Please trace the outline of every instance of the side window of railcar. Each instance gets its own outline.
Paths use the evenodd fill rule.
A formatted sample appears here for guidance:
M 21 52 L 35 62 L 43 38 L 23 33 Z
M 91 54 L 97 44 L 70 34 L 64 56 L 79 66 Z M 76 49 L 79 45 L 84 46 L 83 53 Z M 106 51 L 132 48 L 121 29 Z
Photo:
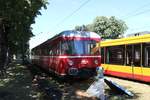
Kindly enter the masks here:
M 42 51 L 42 55 L 45 56 L 46 56 L 46 47 L 43 46 L 41 50 Z
M 89 55 L 90 54 L 92 54 L 99 55 L 101 50 L 99 49 L 101 48 L 96 47 L 96 44 L 91 44 L 90 51 Z
M 64 51 L 68 50 L 68 46 L 66 41 L 65 43 L 64 40 L 61 45 L 61 52 L 62 54 L 66 54 L 66 52 Z
M 60 48 L 61 43 L 59 42 L 56 47 L 56 54 L 59 55 L 61 54 L 61 46 Z
M 31 55 L 36 55 L 34 54 L 35 50 L 32 50 L 31 53 Z
M 61 45 L 61 53 L 64 54 L 73 54 L 73 41 L 63 41 Z
M 41 51 L 39 47 L 37 50 L 37 55 L 41 56 L 39 55 L 41 55 Z
M 46 48 L 45 46 L 45 55 L 48 56 L 49 55 L 48 51 L 49 51 L 47 46 Z
M 48 49 L 50 57 L 51 56 L 53 55 L 52 46 L 49 46 Z
M 49 55 L 52 56 L 52 54 L 53 56 L 52 51 L 50 48 Z
M 53 51 L 53 55 L 56 55 L 57 54 L 57 50 L 55 46 L 54 46 L 52 50 Z
M 54 55 L 54 50 L 55 52 L 54 47 L 51 46 L 49 50 L 49 55 L 52 56 Z

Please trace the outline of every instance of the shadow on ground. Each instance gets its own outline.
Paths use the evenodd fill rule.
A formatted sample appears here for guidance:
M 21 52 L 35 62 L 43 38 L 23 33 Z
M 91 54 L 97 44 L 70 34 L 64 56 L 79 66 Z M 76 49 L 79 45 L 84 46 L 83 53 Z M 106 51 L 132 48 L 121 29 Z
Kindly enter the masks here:
M 13 63 L 9 66 L 9 67 L 7 71 L 7 77 L 2 79 L 0 79 L 0 100 L 32 100 L 36 99 L 36 95 L 38 94 L 34 92 L 32 88 L 32 78 L 28 70 L 23 66 L 19 64 Z
M 11 64 L 7 71 L 7 78 L 1 79 L 0 80 L 0 100 L 96 100 L 98 99 L 94 98 L 83 97 L 76 94 L 77 91 L 86 91 L 91 84 L 92 84 L 94 80 L 92 78 L 87 80 L 72 79 L 68 78 L 64 83 L 64 81 L 60 81 L 60 79 L 52 74 L 46 74 L 38 68 L 36 66 L 30 65 L 26 67 L 23 66 L 19 64 L 14 63 L 12 64 Z M 137 96 L 136 96 L 133 98 L 128 97 L 125 95 L 120 95 L 116 94 L 112 91 L 110 89 L 106 88 L 105 92 L 108 100 L 118 100 L 135 99 L 139 97 Z
M 45 94 L 46 92 L 47 97 L 46 95 L 45 100 L 49 100 L 48 99 L 51 98 L 50 100 L 96 100 L 98 99 L 94 98 L 83 97 L 76 94 L 77 91 L 81 91 L 85 92 L 88 88 L 93 82 L 94 81 L 93 78 L 86 80 L 73 79 L 67 78 L 67 80 L 65 81 L 60 81 L 58 77 L 57 77 L 52 74 L 44 75 L 38 71 L 36 71 L 40 69 L 35 68 L 34 70 L 32 69 L 32 70 L 30 69 L 32 74 L 34 74 L 35 79 L 35 83 L 33 84 L 37 84 L 37 86 L 40 90 L 44 91 Z M 107 87 L 105 91 L 107 98 L 107 100 L 122 100 L 131 99 L 135 99 L 139 96 L 136 96 L 133 98 L 126 96 L 127 95 L 118 94 L 112 91 L 112 90 L 108 88 Z M 31 66 L 33 67 L 29 67 L 31 68 L 37 67 L 35 66 Z

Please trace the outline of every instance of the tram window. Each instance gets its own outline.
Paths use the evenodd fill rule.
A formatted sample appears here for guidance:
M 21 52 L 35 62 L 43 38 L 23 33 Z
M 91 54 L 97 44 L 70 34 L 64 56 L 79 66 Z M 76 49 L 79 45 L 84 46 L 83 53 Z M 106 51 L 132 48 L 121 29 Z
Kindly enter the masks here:
M 133 46 L 131 45 L 127 45 L 126 48 L 126 65 L 131 66 L 133 63 L 133 51 L 132 50 Z
M 101 48 L 101 62 L 104 63 L 104 48 Z
M 133 62 L 134 66 L 141 66 L 141 44 L 138 44 L 134 45 L 134 64 Z
M 106 55 L 105 60 L 108 65 L 110 62 L 110 53 L 108 47 L 106 47 Z
M 133 44 L 131 45 L 127 45 L 126 48 L 126 65 L 131 66 L 141 66 L 141 44 Z
M 143 66 L 146 67 L 150 67 L 150 43 L 144 43 L 143 46 L 143 50 L 142 48 L 143 52 Z
M 107 47 L 106 50 L 106 63 L 112 64 L 123 65 L 124 63 L 124 54 L 125 50 L 124 52 L 124 46 L 113 46 L 111 47 Z

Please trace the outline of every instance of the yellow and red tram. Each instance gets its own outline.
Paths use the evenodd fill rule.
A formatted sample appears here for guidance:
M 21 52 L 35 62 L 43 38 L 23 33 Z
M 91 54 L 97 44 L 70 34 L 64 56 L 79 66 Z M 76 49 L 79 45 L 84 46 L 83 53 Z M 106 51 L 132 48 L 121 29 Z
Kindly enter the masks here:
M 104 73 L 107 75 L 109 75 L 126 78 L 136 80 L 147 82 L 150 82 L 150 34 L 145 34 L 147 35 L 136 36 L 119 39 L 102 41 L 99 43 L 101 48 L 101 53 L 102 65 L 101 65 L 104 69 Z

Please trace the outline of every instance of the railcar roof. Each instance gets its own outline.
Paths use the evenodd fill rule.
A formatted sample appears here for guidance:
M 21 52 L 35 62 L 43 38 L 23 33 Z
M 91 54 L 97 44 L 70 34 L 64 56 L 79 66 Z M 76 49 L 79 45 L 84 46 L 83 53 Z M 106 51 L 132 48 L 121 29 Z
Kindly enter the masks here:
M 69 29 L 68 31 L 64 31 L 59 34 L 60 36 L 67 37 L 79 37 L 92 38 L 99 38 L 101 37 L 97 34 L 93 32 L 85 31 L 76 31 L 72 30 L 70 31 Z
M 35 47 L 36 48 L 40 46 L 41 45 L 48 43 L 50 41 L 57 39 L 59 37 L 75 37 L 88 38 L 92 38 L 99 39 L 100 41 L 100 36 L 94 32 L 84 31 L 80 31 L 70 30 L 66 30 L 68 31 L 64 31 L 56 35 L 50 39 L 49 39 L 41 44 Z M 34 49 L 33 47 L 32 51 Z

